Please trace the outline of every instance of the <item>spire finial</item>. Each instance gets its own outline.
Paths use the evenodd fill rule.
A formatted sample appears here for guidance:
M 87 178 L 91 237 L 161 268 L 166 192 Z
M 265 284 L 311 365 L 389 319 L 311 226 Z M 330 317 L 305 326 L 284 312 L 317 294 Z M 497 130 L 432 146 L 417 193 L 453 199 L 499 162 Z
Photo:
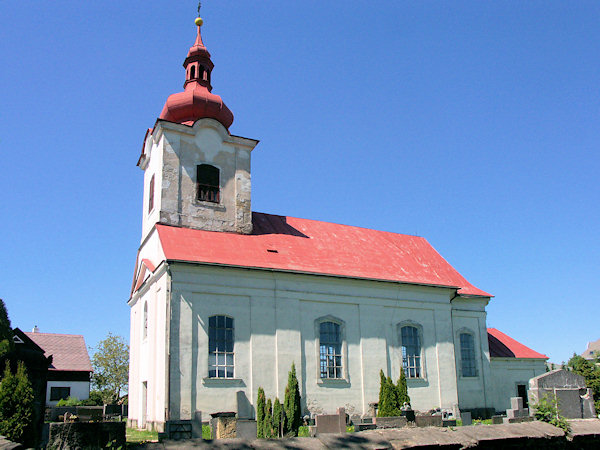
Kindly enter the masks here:
M 201 27 L 203 23 L 203 19 L 200 17 L 201 1 L 199 1 L 197 10 L 198 12 L 198 16 L 195 20 L 195 24 L 199 27 Z

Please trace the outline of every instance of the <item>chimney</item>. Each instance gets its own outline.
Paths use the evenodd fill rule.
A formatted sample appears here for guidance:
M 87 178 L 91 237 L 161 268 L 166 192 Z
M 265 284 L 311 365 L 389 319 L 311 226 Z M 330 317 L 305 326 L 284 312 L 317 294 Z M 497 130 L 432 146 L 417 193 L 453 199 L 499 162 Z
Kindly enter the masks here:
M 32 333 L 39 333 L 39 329 L 37 325 L 35 325 L 32 330 Z

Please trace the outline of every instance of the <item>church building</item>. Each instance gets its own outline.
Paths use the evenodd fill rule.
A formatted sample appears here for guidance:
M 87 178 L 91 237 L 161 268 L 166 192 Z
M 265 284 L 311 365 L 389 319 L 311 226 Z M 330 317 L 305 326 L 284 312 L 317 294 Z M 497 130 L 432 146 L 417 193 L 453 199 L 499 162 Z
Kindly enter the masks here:
M 220 97 L 212 92 L 213 64 L 198 27 L 197 38 L 184 60 L 185 78 L 184 91 L 169 96 L 153 128 L 147 131 L 138 165 L 144 172 L 142 233 L 129 304 L 131 311 L 129 402 L 129 425 L 163 430 L 167 421 L 191 419 L 196 411 L 207 413 L 236 411 L 241 397 L 253 408 L 259 387 L 264 388 L 267 397 L 283 399 L 290 366 L 295 362 L 302 399 L 302 414 L 330 413 L 343 406 L 350 415 L 368 416 L 371 404 L 378 401 L 380 369 L 396 381 L 404 370 L 413 409 L 424 411 L 435 409 L 505 410 L 522 385 L 545 370 L 545 357 L 495 330 L 488 332 L 485 312 L 492 295 L 468 282 L 423 237 L 419 237 L 251 211 L 251 156 L 259 141 L 231 134 L 233 115 Z

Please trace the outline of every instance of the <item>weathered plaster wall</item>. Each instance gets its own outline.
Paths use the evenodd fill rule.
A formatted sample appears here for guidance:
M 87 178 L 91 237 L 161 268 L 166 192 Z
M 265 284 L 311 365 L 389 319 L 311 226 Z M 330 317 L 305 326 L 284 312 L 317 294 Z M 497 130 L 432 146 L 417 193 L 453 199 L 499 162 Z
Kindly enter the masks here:
M 146 147 L 149 158 L 145 165 L 144 190 L 144 213 L 143 236 L 147 234 L 156 222 L 207 230 L 246 233 L 252 232 L 251 205 L 251 151 L 258 141 L 229 135 L 227 131 L 218 121 L 211 119 L 201 119 L 195 123 L 193 127 L 167 122 L 158 122 L 151 136 L 146 139 Z M 196 188 L 196 167 L 201 164 L 210 164 L 220 169 L 220 203 L 215 203 L 198 200 Z M 148 203 L 150 180 L 155 173 L 155 206 L 152 212 L 148 212 Z
M 544 359 L 502 358 L 491 357 L 491 367 L 493 391 L 492 404 L 497 411 L 503 411 L 510 408 L 510 397 L 517 397 L 517 384 L 523 384 L 529 387 L 529 379 L 545 373 L 546 364 Z

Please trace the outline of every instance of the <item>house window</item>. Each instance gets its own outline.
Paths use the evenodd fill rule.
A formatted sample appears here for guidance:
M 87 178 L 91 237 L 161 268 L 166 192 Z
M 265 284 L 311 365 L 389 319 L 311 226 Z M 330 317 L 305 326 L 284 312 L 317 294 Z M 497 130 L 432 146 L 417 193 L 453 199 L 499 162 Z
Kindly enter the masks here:
M 209 317 L 209 377 L 214 378 L 233 378 L 234 374 L 234 320 L 230 317 L 220 315 Z
M 219 169 L 213 166 L 207 164 L 197 165 L 197 200 L 202 201 L 217 203 L 220 203 L 220 176 Z
M 58 401 L 62 399 L 67 399 L 70 395 L 70 387 L 51 387 L 50 392 L 50 401 Z
M 321 322 L 319 328 L 320 370 L 320 374 L 321 378 L 325 378 L 336 379 L 343 378 L 342 363 L 342 342 L 340 326 L 338 323 L 328 321 L 326 322 Z
M 422 378 L 421 359 L 421 341 L 419 331 L 419 329 L 415 326 L 406 325 L 401 328 L 402 360 L 402 365 L 406 378 Z
M 144 340 L 147 336 L 148 328 L 148 307 L 147 302 L 144 303 L 143 320 L 143 336 Z
M 154 191 L 155 177 L 156 176 L 152 175 L 149 186 L 149 194 L 148 213 L 149 213 L 153 210 L 154 206 Z
M 477 377 L 477 371 L 475 353 L 474 336 L 469 333 L 461 333 L 460 336 L 461 365 L 462 375 L 464 377 Z

